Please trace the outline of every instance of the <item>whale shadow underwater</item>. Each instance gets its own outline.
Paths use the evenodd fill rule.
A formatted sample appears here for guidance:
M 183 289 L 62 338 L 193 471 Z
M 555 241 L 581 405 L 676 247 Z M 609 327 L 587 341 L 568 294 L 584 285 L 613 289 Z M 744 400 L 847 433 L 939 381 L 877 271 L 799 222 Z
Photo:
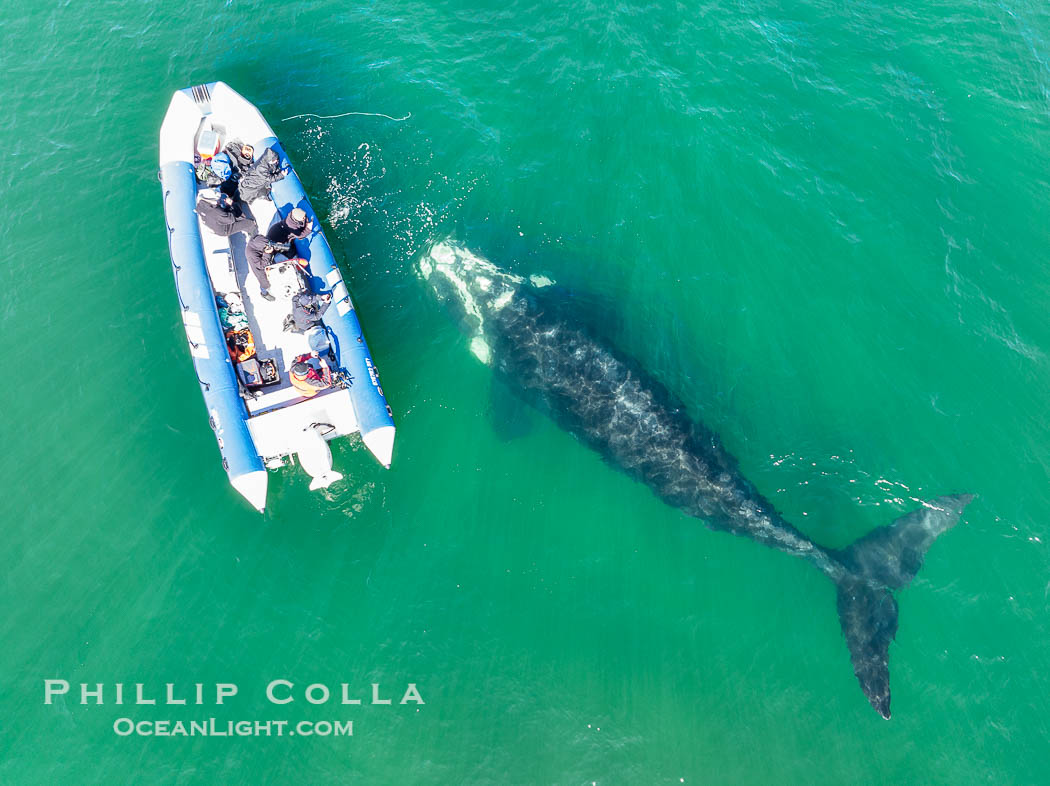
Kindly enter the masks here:
M 525 280 L 451 242 L 440 242 L 420 258 L 419 269 L 438 297 L 445 299 L 471 337 L 471 350 L 525 401 L 543 411 L 614 466 L 649 486 L 661 500 L 705 522 L 711 529 L 733 533 L 809 561 L 836 585 L 838 614 L 857 680 L 873 708 L 885 718 L 890 718 L 889 646 L 898 628 L 898 608 L 894 595 L 915 577 L 933 540 L 956 524 L 973 495 L 944 495 L 839 549 L 821 547 L 787 522 L 739 471 L 736 462 L 714 433 L 688 415 L 685 404 L 633 360 L 583 327 L 563 300 L 548 294 L 545 279 Z

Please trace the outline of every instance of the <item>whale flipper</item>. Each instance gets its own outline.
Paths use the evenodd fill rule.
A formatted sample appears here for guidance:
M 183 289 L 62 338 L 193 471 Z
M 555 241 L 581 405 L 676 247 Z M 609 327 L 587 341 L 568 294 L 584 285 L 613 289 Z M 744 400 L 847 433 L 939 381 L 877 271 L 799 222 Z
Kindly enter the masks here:
M 861 538 L 838 555 L 848 571 L 837 583 L 839 617 L 856 675 L 864 693 L 873 707 L 885 718 L 890 718 L 890 700 L 888 650 L 898 627 L 898 606 L 890 590 L 903 588 L 912 580 L 921 566 L 925 553 L 936 537 L 955 525 L 973 495 L 954 495 L 937 498 L 915 511 L 897 519 L 892 525 L 880 528 Z

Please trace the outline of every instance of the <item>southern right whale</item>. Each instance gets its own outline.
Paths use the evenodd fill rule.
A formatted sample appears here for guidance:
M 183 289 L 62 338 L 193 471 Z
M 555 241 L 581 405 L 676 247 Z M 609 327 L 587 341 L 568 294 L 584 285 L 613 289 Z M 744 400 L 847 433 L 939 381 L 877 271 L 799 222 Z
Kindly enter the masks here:
M 663 501 L 705 522 L 710 528 L 748 537 L 767 546 L 806 559 L 835 583 L 840 621 L 858 682 L 871 704 L 885 719 L 890 717 L 888 650 L 898 626 L 898 608 L 893 592 L 906 586 L 919 570 L 927 550 L 936 537 L 955 525 L 972 495 L 941 496 L 839 550 L 819 546 L 785 520 L 764 496 L 738 471 L 737 464 L 712 431 L 688 416 L 685 404 L 635 362 L 584 327 L 559 298 L 548 295 L 541 281 L 527 282 L 458 245 L 444 241 L 433 246 L 420 260 L 420 270 L 435 292 L 453 308 L 471 336 L 471 350 L 520 391 L 523 397 L 627 474 L 647 484 Z

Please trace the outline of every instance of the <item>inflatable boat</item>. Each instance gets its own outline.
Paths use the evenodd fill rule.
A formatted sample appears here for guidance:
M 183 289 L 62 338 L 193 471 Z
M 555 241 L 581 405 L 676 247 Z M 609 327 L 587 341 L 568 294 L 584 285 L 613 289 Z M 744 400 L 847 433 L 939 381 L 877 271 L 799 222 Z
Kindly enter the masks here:
M 271 127 L 251 103 L 220 81 L 175 91 L 160 130 L 160 176 L 172 269 L 185 335 L 209 418 L 230 483 L 261 513 L 266 506 L 268 470 L 283 466 L 294 457 L 312 478 L 310 488 L 323 488 L 343 477 L 333 467 L 328 441 L 356 433 L 384 468 L 391 464 L 395 432 L 394 422 L 350 295 L 304 189 Z M 267 268 L 269 292 L 263 291 L 245 256 L 251 231 L 224 236 L 206 226 L 197 206 L 222 200 L 221 192 L 236 192 L 237 179 L 271 148 L 279 158 L 281 174 L 264 195 L 238 205 L 264 235 L 294 210 L 297 221 L 304 213 L 312 226 L 304 238 L 292 240 L 286 252 L 276 254 Z M 303 295 L 318 295 L 331 304 L 307 330 L 297 330 L 290 316 Z M 211 169 L 223 174 L 220 152 L 241 143 L 255 148 L 221 185 L 209 184 Z

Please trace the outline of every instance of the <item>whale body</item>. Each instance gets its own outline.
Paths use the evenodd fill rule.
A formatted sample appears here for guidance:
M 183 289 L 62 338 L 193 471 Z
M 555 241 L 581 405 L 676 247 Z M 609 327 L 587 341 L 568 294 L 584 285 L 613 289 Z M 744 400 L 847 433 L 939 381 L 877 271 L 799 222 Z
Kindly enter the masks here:
M 808 561 L 835 583 L 840 621 L 856 677 L 871 705 L 885 718 L 890 718 L 888 651 L 897 629 L 898 607 L 893 593 L 912 581 L 933 539 L 956 524 L 973 495 L 942 495 L 840 550 L 821 547 L 791 525 L 737 468 L 737 464 L 713 432 L 689 416 L 683 402 L 629 357 L 592 333 L 574 315 L 563 299 L 547 295 L 546 280 L 527 280 L 506 271 L 455 243 L 444 242 L 435 245 L 420 259 L 420 271 L 437 295 L 450 305 L 471 337 L 471 350 L 518 390 L 521 396 L 628 475 L 648 485 L 661 500 L 705 522 L 711 529 L 737 534 Z

